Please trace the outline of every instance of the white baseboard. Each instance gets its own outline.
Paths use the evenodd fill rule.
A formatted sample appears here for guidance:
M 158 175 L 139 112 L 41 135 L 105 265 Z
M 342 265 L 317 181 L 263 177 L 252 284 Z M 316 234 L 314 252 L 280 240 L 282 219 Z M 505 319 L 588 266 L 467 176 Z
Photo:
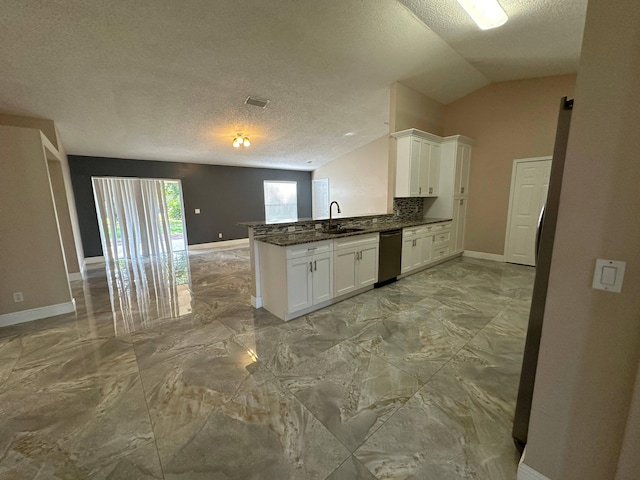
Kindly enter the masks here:
M 97 256 L 93 257 L 85 257 L 84 262 L 85 265 L 89 264 L 104 263 L 104 257 L 102 256 Z
M 262 298 L 260 297 L 251 296 L 251 303 L 253 307 L 257 309 L 262 307 Z
M 75 301 L 73 301 L 57 304 L 11 313 L 0 315 L 0 327 L 8 326 L 27 322 L 48 317 L 75 312 Z
M 465 250 L 463 253 L 464 258 L 465 257 L 488 260 L 500 262 L 505 262 L 505 258 L 504 255 L 492 254 L 488 253 L 471 251 Z
M 534 469 L 523 463 L 520 463 L 517 473 L 517 480 L 552 480 L 540 473 Z
M 68 276 L 69 280 L 72 281 L 83 280 L 83 276 L 82 272 L 77 272 L 73 273 L 69 273 Z
M 189 245 L 187 250 L 194 250 L 218 248 L 232 248 L 245 246 L 249 247 L 249 241 L 248 237 L 243 239 L 228 240 L 226 241 L 214 242 L 199 244 Z

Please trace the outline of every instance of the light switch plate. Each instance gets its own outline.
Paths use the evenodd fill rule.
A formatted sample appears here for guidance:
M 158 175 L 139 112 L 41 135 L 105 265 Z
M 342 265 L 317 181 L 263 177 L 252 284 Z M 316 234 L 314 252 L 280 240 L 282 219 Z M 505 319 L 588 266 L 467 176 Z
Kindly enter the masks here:
M 201 212 L 202 211 L 198 208 L 195 209 L 195 214 L 200 214 Z
M 595 269 L 592 288 L 613 292 L 620 293 L 622 286 L 626 262 L 622 261 L 617 261 L 605 259 L 597 259 Z

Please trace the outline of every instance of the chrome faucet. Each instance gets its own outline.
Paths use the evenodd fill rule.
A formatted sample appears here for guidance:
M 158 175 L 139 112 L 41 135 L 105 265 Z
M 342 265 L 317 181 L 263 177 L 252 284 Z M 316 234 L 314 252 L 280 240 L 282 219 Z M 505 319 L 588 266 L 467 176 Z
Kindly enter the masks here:
M 332 210 L 332 206 L 335 204 L 337 208 L 337 213 L 341 213 L 341 210 L 339 205 L 337 201 L 332 201 L 330 204 L 329 211 L 330 215 L 329 220 L 329 228 L 333 228 Z

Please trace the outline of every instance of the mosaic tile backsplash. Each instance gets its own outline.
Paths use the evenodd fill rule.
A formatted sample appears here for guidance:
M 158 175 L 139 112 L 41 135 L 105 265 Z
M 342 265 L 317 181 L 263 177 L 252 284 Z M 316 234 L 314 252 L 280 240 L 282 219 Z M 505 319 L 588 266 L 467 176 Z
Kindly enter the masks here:
M 422 198 L 394 198 L 393 209 L 394 214 L 385 214 L 334 219 L 334 222 L 341 225 L 346 228 L 360 228 L 371 227 L 375 218 L 378 225 L 388 223 L 394 223 L 399 221 L 420 220 L 423 216 L 423 211 L 424 202 Z M 295 226 L 295 232 L 315 231 L 317 224 L 323 226 L 329 222 L 328 218 L 326 220 L 312 220 L 270 225 L 259 225 L 253 226 L 254 238 L 257 238 L 269 235 L 276 235 L 288 233 L 291 226 Z

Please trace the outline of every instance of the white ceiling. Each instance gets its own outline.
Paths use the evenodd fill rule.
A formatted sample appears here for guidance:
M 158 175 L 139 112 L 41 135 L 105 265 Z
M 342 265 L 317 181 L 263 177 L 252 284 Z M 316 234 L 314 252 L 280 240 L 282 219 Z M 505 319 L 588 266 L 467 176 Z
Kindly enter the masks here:
M 389 86 L 397 80 L 446 105 L 491 82 L 576 72 L 587 0 L 500 0 L 511 19 L 503 28 L 480 32 L 454 0 L 174 0 L 109 0 L 98 2 L 75 0 L 0 0 L 0 112 L 54 119 L 68 154 L 311 170 L 388 132 Z M 235 149 L 230 145 L 236 131 L 250 135 L 253 145 L 247 149 Z M 269 99 L 272 103 L 264 110 L 242 104 L 248 95 Z

